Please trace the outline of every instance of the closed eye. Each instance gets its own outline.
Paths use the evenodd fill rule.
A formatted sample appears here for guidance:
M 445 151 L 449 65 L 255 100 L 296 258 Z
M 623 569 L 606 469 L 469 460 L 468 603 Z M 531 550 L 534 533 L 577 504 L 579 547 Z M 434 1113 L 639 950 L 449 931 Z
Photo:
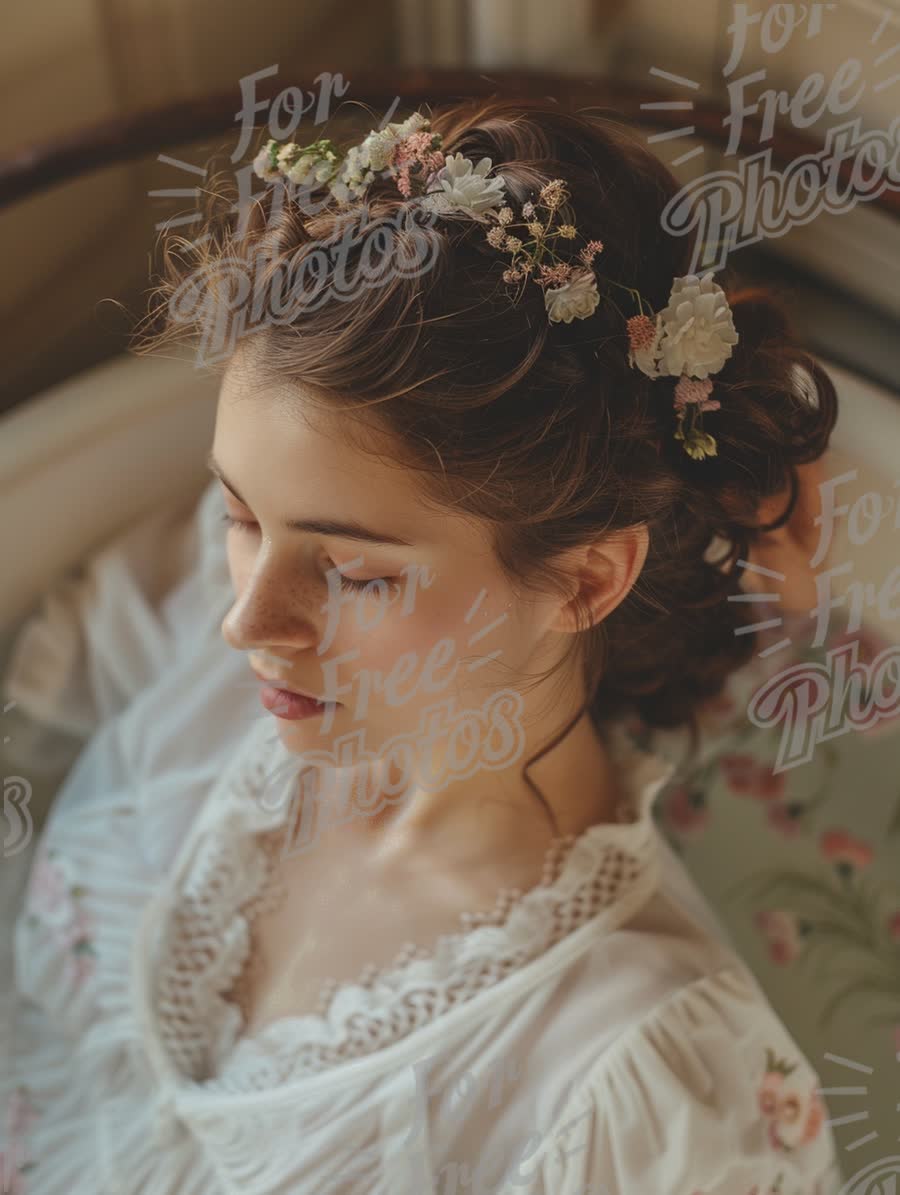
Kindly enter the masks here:
M 229 528 L 233 527 L 245 530 L 252 528 L 256 526 L 255 522 L 238 519 L 226 512 L 222 516 L 222 520 Z
M 341 589 L 359 592 L 365 591 L 370 585 L 369 596 L 377 596 L 376 582 L 381 581 L 386 584 L 392 582 L 400 583 L 401 577 L 388 577 L 364 579 L 354 579 L 339 573 Z M 248 532 L 256 528 L 257 524 L 253 521 L 238 519 L 227 512 L 222 515 L 222 520 L 228 528 Z

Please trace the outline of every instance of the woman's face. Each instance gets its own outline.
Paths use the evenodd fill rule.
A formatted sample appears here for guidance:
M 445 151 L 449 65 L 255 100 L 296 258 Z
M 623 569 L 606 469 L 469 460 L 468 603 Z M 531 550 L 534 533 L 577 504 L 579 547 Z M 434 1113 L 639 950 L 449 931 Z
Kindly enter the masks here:
M 224 503 L 235 523 L 225 531 L 234 602 L 221 627 L 228 645 L 247 654 L 247 665 L 262 675 L 340 703 L 332 710 L 296 721 L 275 717 L 279 737 L 291 752 L 331 751 L 337 739 L 345 738 L 346 764 L 381 754 L 399 735 L 439 760 L 447 752 L 449 729 L 464 711 L 486 711 L 482 729 L 486 734 L 501 690 L 516 693 L 517 679 L 546 668 L 565 637 L 547 632 L 560 604 L 527 602 L 515 596 L 490 547 L 486 529 L 450 512 L 426 507 L 415 473 L 356 451 L 341 439 L 341 415 L 305 412 L 299 397 L 257 387 L 248 393 L 247 375 L 228 366 L 220 394 L 211 465 L 221 478 Z M 517 698 L 503 698 L 503 720 L 515 724 Z M 464 741 L 470 742 L 476 722 L 470 715 Z

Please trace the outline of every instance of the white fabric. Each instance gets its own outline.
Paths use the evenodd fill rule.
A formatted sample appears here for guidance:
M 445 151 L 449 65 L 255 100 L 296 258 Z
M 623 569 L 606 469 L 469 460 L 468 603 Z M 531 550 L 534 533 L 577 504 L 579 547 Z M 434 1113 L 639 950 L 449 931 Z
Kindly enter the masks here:
M 180 654 L 199 635 L 210 640 L 218 656 L 223 654 L 213 607 L 226 610 L 227 563 L 218 521 L 223 508 L 217 488 L 208 486 L 194 510 L 186 512 L 182 504 L 171 505 L 138 522 L 92 556 L 84 567 L 71 573 L 45 595 L 40 611 L 24 624 L 12 649 L 3 692 L 45 728 L 87 738 L 98 725 L 119 712 L 171 664 L 177 642 Z M 19 744 L 17 757 L 28 763 Z
M 14 964 L 0 995 L 9 1061 L 0 1094 L 6 1101 L 20 1084 L 35 1110 L 23 1137 L 22 1195 L 469 1195 L 654 1195 L 759 1195 L 775 1183 L 782 1195 L 834 1195 L 840 1186 L 830 1131 L 814 1119 L 816 1076 L 746 970 L 715 931 L 714 919 L 651 820 L 651 801 L 673 772 L 672 761 L 635 750 L 621 725 L 609 728 L 610 746 L 637 815 L 631 823 L 590 828 L 565 853 L 552 883 L 524 894 L 500 924 L 475 926 L 362 983 L 342 985 L 324 1016 L 286 1018 L 242 1039 L 238 1009 L 223 998 L 247 954 L 249 927 L 240 907 L 260 887 L 265 871 L 255 836 L 277 828 L 288 804 L 258 800 L 262 785 L 292 764 L 246 677 L 246 663 L 217 636 L 225 592 L 213 489 L 198 508 L 194 566 L 163 604 L 138 584 L 128 598 L 141 603 L 126 627 L 118 610 L 104 658 L 134 658 L 143 628 L 164 626 L 168 645 L 147 669 L 121 669 L 101 723 L 67 779 L 34 852 L 28 890 L 21 904 L 4 887 L 4 935 L 14 928 Z

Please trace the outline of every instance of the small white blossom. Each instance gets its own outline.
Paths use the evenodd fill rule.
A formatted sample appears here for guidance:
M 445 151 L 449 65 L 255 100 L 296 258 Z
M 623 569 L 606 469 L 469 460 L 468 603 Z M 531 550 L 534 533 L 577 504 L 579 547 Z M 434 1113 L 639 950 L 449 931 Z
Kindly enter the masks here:
M 354 146 L 347 153 L 336 176 L 329 184 L 331 191 L 339 201 L 345 203 L 363 193 L 375 177 L 374 172 L 366 166 L 359 146 Z
M 505 185 L 502 178 L 486 178 L 492 164 L 490 157 L 484 157 L 475 165 L 460 153 L 447 155 L 443 166 L 434 179 L 440 189 L 431 191 L 422 198 L 422 205 L 437 214 L 461 211 L 480 221 L 488 211 L 495 213 L 494 209 L 504 201 Z
M 397 145 L 411 135 L 428 127 L 430 121 L 422 113 L 414 112 L 401 123 L 390 123 L 380 130 L 372 130 L 356 148 L 360 163 L 376 172 L 381 172 L 387 169 L 392 154 Z
M 271 181 L 280 177 L 280 172 L 276 167 L 271 167 L 269 147 L 273 143 L 270 141 L 258 153 L 254 159 L 253 164 L 253 169 L 255 174 L 266 181 Z
M 429 125 L 429 119 L 420 112 L 416 111 L 406 118 L 398 127 L 398 136 L 401 140 L 415 133 L 426 129 Z
M 396 142 L 389 134 L 382 132 L 374 132 L 367 137 L 360 147 L 360 159 L 377 172 L 384 171 L 387 167 L 395 146 Z
M 313 154 L 303 154 L 286 172 L 286 176 L 291 182 L 301 186 L 310 181 L 318 161 L 317 157 Z
M 295 142 L 291 142 L 284 145 L 278 152 L 276 158 L 279 166 L 283 172 L 301 155 L 301 148 Z
M 581 319 L 590 317 L 594 312 L 599 302 L 600 297 L 597 289 L 596 278 L 592 271 L 580 271 L 567 283 L 561 287 L 545 290 L 545 303 L 550 320 L 554 322 L 570 322 L 575 318 Z

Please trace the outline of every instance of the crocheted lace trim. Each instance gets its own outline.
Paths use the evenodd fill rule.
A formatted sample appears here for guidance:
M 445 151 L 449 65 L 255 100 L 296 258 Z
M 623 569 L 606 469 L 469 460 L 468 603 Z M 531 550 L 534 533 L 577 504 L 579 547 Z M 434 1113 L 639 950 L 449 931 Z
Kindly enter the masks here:
M 161 1042 L 179 1072 L 208 1088 L 224 1091 L 262 1090 L 383 1048 L 496 983 L 619 901 L 647 866 L 652 852 L 651 798 L 671 772 L 670 764 L 633 746 L 621 728 L 610 727 L 609 749 L 619 768 L 625 799 L 618 820 L 635 826 L 594 825 L 577 835 L 555 837 L 546 851 L 542 882 L 526 892 L 503 888 L 490 911 L 461 914 L 461 931 L 440 936 L 431 947 L 407 943 L 388 966 L 366 966 L 355 982 L 325 981 L 314 1014 L 280 1017 L 252 1036 L 244 1036 L 246 984 L 252 959 L 252 926 L 257 917 L 283 900 L 283 887 L 273 880 L 283 841 L 285 814 L 267 828 L 259 815 L 265 772 L 258 759 L 242 771 L 220 819 L 199 841 L 163 928 L 155 982 L 155 1013 Z

